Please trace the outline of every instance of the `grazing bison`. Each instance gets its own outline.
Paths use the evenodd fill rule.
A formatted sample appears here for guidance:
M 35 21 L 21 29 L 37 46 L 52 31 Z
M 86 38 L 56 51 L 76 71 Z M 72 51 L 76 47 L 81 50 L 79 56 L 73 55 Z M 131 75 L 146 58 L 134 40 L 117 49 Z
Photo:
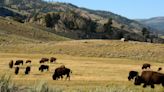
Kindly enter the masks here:
M 16 67 L 15 70 L 15 71 L 16 76 L 19 72 L 19 67 Z
M 51 57 L 50 59 L 50 63 L 55 63 L 57 59 L 55 57 Z
M 12 59 L 9 63 L 9 68 L 13 68 L 13 61 Z
M 29 66 L 27 66 L 25 71 L 25 75 L 28 75 L 30 73 L 31 69 L 31 67 Z
M 49 71 L 49 66 L 47 65 L 42 65 L 39 67 L 39 71 L 43 72 L 45 70 Z
M 40 63 L 44 63 L 49 61 L 49 59 L 47 58 L 42 58 L 40 61 Z
M 23 66 L 23 60 L 17 60 L 15 63 L 15 65 L 18 65 L 22 64 Z
M 142 69 L 146 69 L 151 67 L 151 65 L 147 63 L 145 63 L 144 65 L 143 63 Z
M 31 60 L 26 60 L 26 63 L 31 63 Z
M 161 71 L 163 69 L 160 67 L 159 66 L 158 71 Z
M 136 71 L 130 71 L 129 73 L 128 80 L 131 81 L 129 80 L 134 79 L 134 77 L 138 76 L 138 72 Z
M 57 68 L 56 68 L 54 73 L 52 77 L 54 81 L 55 80 L 58 80 L 59 78 L 63 79 L 63 75 L 66 75 L 66 80 L 69 79 L 70 81 L 70 73 L 72 73 L 72 71 L 68 68 L 63 67 L 59 67 Z
M 134 84 L 137 85 L 141 85 L 143 83 L 144 84 L 143 87 L 147 87 L 145 86 L 150 85 L 152 89 L 153 87 L 154 89 L 154 84 L 162 84 L 163 88 L 164 86 L 164 74 L 158 72 L 152 71 L 143 71 L 141 75 L 142 76 L 137 76 L 135 79 L 135 80 Z

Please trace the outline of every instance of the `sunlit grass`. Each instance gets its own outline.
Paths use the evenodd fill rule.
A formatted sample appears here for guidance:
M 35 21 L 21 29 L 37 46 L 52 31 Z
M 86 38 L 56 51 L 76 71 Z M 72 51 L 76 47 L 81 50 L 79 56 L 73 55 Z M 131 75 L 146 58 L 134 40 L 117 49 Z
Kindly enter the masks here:
M 59 92 L 162 92 L 164 91 L 162 86 L 156 86 L 155 90 L 149 87 L 145 89 L 140 86 L 134 86 L 133 82 L 132 81 L 128 81 L 127 77 L 130 70 L 136 70 L 140 72 L 141 74 L 141 65 L 146 62 L 151 63 L 152 65 L 152 70 L 156 71 L 160 65 L 160 67 L 164 66 L 164 64 L 163 63 L 159 63 L 141 60 L 126 59 L 114 58 L 109 58 L 87 57 L 76 57 L 67 55 L 63 55 L 57 54 L 59 55 L 47 54 L 23 54 L 5 53 L 1 53 L 0 56 L 0 65 L 1 67 L 0 72 L 1 74 L 6 72 L 10 74 L 12 77 L 12 81 L 17 85 L 25 87 L 27 86 L 29 91 L 32 92 L 43 92 L 39 90 L 49 90 L 44 92 L 54 92 L 54 91 Z M 14 74 L 14 69 L 9 69 L 8 67 L 8 63 L 12 58 L 14 61 L 18 59 L 28 60 L 26 59 L 30 59 L 32 60 L 32 64 L 31 66 L 32 70 L 29 75 L 24 75 L 24 72 L 26 65 L 20 67 L 21 69 L 19 74 L 17 75 Z M 52 80 L 52 75 L 54 71 L 54 69 L 58 67 L 63 64 L 74 72 L 71 75 L 71 81 L 60 80 L 56 81 Z M 50 65 L 50 71 L 42 73 L 38 71 L 39 63 L 39 59 L 42 57 L 50 57 L 52 56 L 57 57 L 57 60 L 58 59 L 56 64 L 52 64 L 48 63 L 46 64 Z M 43 85 L 45 89 L 41 89 L 42 87 Z M 164 72 L 163 70 L 160 72 Z

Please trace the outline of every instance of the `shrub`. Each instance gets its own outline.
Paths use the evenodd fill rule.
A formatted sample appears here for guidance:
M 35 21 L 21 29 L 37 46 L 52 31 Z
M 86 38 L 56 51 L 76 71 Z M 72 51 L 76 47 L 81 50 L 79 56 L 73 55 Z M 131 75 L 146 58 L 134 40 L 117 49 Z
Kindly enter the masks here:
M 2 75 L 0 79 L 0 92 L 18 92 L 18 88 L 16 87 L 14 83 L 11 82 L 11 76 L 3 75 Z

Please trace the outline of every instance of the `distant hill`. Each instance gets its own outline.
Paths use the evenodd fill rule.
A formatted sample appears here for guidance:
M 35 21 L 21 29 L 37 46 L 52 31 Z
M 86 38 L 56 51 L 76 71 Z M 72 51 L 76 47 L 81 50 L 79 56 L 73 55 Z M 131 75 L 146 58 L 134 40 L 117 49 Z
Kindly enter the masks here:
M 164 35 L 164 17 L 153 17 L 155 18 L 145 19 L 138 19 L 137 21 L 143 24 L 151 27 L 155 29 L 160 33 Z
M 154 42 L 164 42 L 160 40 L 153 33 L 149 32 L 149 28 L 135 21 L 110 12 L 96 10 L 92 10 L 84 8 L 79 7 L 75 5 L 68 3 L 62 3 L 56 2 L 52 3 L 48 3 L 44 1 L 40 0 L 2 0 L 0 4 L 3 10 L 12 12 L 10 17 L 10 19 L 13 19 L 19 22 L 26 24 L 36 25 L 37 27 L 48 28 L 51 33 L 73 39 L 120 39 L 124 37 L 125 38 L 129 40 L 142 41 L 147 41 L 150 39 Z M 147 32 L 143 33 L 143 28 L 147 28 Z M 22 17 L 18 17 L 14 15 L 17 14 L 21 16 Z M 3 14 L 0 15 L 4 15 L 4 12 L 0 12 Z M 4 17 L 8 17 L 8 15 L 6 16 L 2 16 Z M 152 35 L 154 36 L 149 36 Z

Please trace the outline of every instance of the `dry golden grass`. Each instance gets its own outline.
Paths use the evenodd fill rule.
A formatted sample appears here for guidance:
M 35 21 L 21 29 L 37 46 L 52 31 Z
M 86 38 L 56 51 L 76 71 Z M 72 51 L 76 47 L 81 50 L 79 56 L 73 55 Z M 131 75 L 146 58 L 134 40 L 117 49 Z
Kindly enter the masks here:
M 149 87 L 143 90 L 142 86 L 134 86 L 133 81 L 128 81 L 127 77 L 130 70 L 135 70 L 141 72 L 141 67 L 143 63 L 148 63 L 152 64 L 152 70 L 156 71 L 160 67 L 164 68 L 164 44 L 156 44 L 136 42 L 123 42 L 119 41 L 101 40 L 71 40 L 73 41 L 51 42 L 45 43 L 13 44 L 0 44 L 0 74 L 7 74 L 12 76 L 12 80 L 18 85 L 32 87 L 37 88 L 36 85 L 41 84 L 45 82 L 51 88 L 58 92 L 162 92 L 164 91 L 162 86 L 156 86 L 155 90 Z M 11 59 L 15 60 L 20 59 L 25 60 L 29 59 L 32 60 L 31 68 L 32 68 L 30 75 L 24 75 L 24 70 L 27 65 L 21 66 L 20 75 L 14 75 L 14 69 L 9 69 L 8 64 Z M 71 81 L 60 80 L 56 81 L 52 80 L 52 76 L 54 69 L 64 64 L 68 68 L 72 69 L 73 73 L 71 75 Z M 57 63 L 53 64 L 47 63 L 50 67 L 50 71 L 42 73 L 38 71 L 39 63 L 40 58 L 45 57 L 49 57 L 47 58 L 53 57 L 57 57 Z M 160 72 L 164 73 L 164 69 Z M 35 90 L 31 92 L 36 92 Z M 36 91 L 39 92 L 41 91 Z
M 14 44 L 6 45 L 4 44 L 0 45 L 0 51 L 6 53 L 27 53 L 40 54 L 38 53 L 47 54 L 64 54 L 74 56 L 94 57 L 115 58 L 127 58 L 137 60 L 148 60 L 156 62 L 164 62 L 164 44 L 156 44 L 137 42 L 124 42 L 112 40 L 74 40 L 70 41 L 54 42 L 43 43 L 33 44 Z
M 128 73 L 130 70 L 136 70 L 140 72 L 141 72 L 141 67 L 143 63 L 151 63 L 152 65 L 152 70 L 157 70 L 159 66 L 160 67 L 164 68 L 164 64 L 162 63 L 151 62 L 147 61 L 135 60 L 127 59 L 111 58 L 107 58 L 87 57 L 76 57 L 65 55 L 60 55 L 62 54 L 57 55 L 49 54 L 26 54 L 6 53 L 0 53 L 0 74 L 5 74 L 3 73 L 11 74 L 12 76 L 13 82 L 14 80 L 17 85 L 30 86 L 31 86 L 40 82 L 41 81 L 45 82 L 50 86 L 54 88 L 58 88 L 63 91 L 68 92 L 76 91 L 91 92 L 91 91 L 96 92 L 104 91 L 107 92 L 127 92 L 128 89 L 129 91 L 130 92 L 163 92 L 162 87 L 157 85 L 155 90 L 153 90 L 149 88 L 144 89 L 140 86 L 141 87 L 137 87 L 133 85 L 133 82 L 129 82 L 127 79 Z M 33 60 L 31 66 L 32 70 L 30 74 L 31 75 L 24 75 L 24 68 L 29 65 L 26 65 L 20 66 L 21 68 L 19 76 L 14 74 L 14 69 L 9 69 L 8 64 L 11 59 L 15 60 L 20 59 L 26 60 L 29 59 Z M 71 81 L 60 80 L 56 81 L 52 80 L 52 75 L 54 71 L 54 69 L 58 67 L 63 64 L 70 69 L 72 69 L 73 73 L 71 75 Z M 38 71 L 39 63 L 39 59 L 42 57 L 50 57 L 53 56 L 58 58 L 56 59 L 58 59 L 56 64 L 53 64 L 47 63 L 50 67 L 50 71 L 42 73 Z M 164 70 L 160 71 L 164 73 Z

